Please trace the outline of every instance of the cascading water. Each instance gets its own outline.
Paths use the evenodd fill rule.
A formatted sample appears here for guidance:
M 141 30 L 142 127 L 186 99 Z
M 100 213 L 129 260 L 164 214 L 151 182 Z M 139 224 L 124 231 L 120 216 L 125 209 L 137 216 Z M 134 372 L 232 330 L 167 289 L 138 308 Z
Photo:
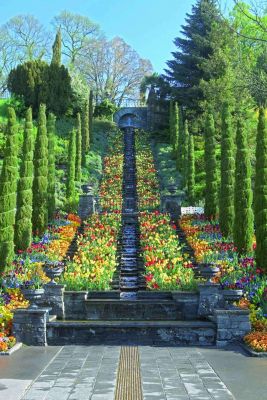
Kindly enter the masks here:
M 135 147 L 135 130 L 130 127 L 126 127 L 124 135 L 124 165 L 123 188 L 122 226 L 120 259 L 119 272 L 119 288 L 121 292 L 120 299 L 135 299 L 138 290 L 144 288 L 139 284 L 142 282 L 140 265 L 140 260 L 138 212 L 136 185 Z

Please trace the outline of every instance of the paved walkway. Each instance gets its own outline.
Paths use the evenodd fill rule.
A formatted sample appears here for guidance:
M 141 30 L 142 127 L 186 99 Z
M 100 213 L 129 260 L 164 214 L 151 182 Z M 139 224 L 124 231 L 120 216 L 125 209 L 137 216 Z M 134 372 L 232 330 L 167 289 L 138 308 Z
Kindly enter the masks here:
M 63 347 L 33 348 L 25 347 L 11 356 L 0 358 L 0 400 L 115 400 L 127 400 L 131 399 L 138 400 L 142 397 L 140 387 L 143 392 L 143 400 L 262 400 L 267 399 L 267 359 L 251 358 L 247 356 L 237 347 L 233 347 L 227 350 L 221 350 L 208 348 L 160 347 L 141 346 L 132 348 L 116 346 L 67 346 Z M 116 391 L 116 382 L 125 386 Z

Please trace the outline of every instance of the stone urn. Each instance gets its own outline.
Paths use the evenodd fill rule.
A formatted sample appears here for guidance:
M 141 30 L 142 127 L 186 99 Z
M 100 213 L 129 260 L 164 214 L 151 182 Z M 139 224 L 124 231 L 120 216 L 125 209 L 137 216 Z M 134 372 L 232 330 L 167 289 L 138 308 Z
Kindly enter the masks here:
M 39 307 L 34 303 L 39 300 L 43 297 L 44 293 L 44 289 L 43 288 L 39 289 L 34 289 L 28 288 L 25 286 L 21 288 L 21 291 L 26 300 L 28 300 L 30 304 L 30 309 L 36 309 Z
M 44 271 L 46 275 L 50 280 L 50 282 L 48 283 L 56 285 L 57 284 L 55 280 L 55 278 L 56 278 L 60 277 L 64 270 L 64 263 L 62 262 L 53 262 L 51 263 L 47 262 L 44 267 Z
M 81 186 L 83 193 L 83 194 L 88 195 L 92 195 L 93 193 L 93 187 L 89 184 L 84 184 Z
M 177 185 L 175 184 L 169 184 L 167 188 L 168 190 L 171 194 L 175 194 L 177 190 Z
M 207 282 L 212 283 L 212 279 L 217 275 L 220 270 L 220 269 L 217 265 L 210 263 L 201 263 L 199 264 L 197 269 L 198 269 L 200 276 L 207 280 Z
M 243 295 L 243 290 L 241 289 L 224 289 L 222 292 L 224 299 L 228 304 L 231 304 L 241 299 Z

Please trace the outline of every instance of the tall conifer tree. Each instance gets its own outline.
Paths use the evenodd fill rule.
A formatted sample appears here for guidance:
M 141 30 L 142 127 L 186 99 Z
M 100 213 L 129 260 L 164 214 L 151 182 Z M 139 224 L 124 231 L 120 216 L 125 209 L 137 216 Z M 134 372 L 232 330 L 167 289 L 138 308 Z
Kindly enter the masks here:
M 194 136 L 191 134 L 189 137 L 188 156 L 188 166 L 187 170 L 188 170 L 187 178 L 187 182 L 188 198 L 191 203 L 193 203 L 195 198 L 195 166 L 194 147 Z
M 256 167 L 255 190 L 255 214 L 256 236 L 256 261 L 258 266 L 267 272 L 267 199 L 267 132 L 265 114 L 264 108 L 260 108 L 259 114 L 257 135 L 256 158 Z
M 93 107 L 94 109 L 93 102 L 93 90 L 90 90 L 89 101 L 89 135 L 90 141 L 92 144 L 94 140 L 93 131 Z
M 86 102 L 84 108 L 82 115 L 81 127 L 82 131 L 82 166 L 85 167 L 86 165 L 86 155 L 88 154 L 89 150 L 90 143 L 89 134 L 89 107 L 88 102 Z
M 47 227 L 48 221 L 47 196 L 48 180 L 48 143 L 46 123 L 46 105 L 41 104 L 39 109 L 38 122 L 38 127 L 34 153 L 34 169 L 33 192 L 33 212 L 32 217 L 33 231 L 40 236 L 43 235 Z
M 57 32 L 55 40 L 53 46 L 53 52 L 52 57 L 51 64 L 58 65 L 56 66 L 60 67 L 62 63 L 61 60 L 62 44 L 61 29 L 59 28 Z
M 68 160 L 68 170 L 67 183 L 66 190 L 67 206 L 69 211 L 74 211 L 76 206 L 76 200 L 77 196 L 76 195 L 75 180 L 75 176 L 76 154 L 76 131 L 74 128 L 70 133 L 69 143 Z
M 172 83 L 174 96 L 178 100 L 179 104 L 183 104 L 192 110 L 199 110 L 200 100 L 203 100 L 203 93 L 199 86 L 202 79 L 207 79 L 203 66 L 203 61 L 209 60 L 210 56 L 213 54 L 216 43 L 212 43 L 211 38 L 212 28 L 215 22 L 220 23 L 221 20 L 219 11 L 215 0 L 199 0 L 193 5 L 191 14 L 187 14 L 186 23 L 182 28 L 182 36 L 175 39 L 174 43 L 177 49 L 172 53 L 173 59 L 167 62 L 168 68 L 166 71 L 168 80 Z M 213 70 L 208 78 L 218 77 L 221 71 Z
M 7 266 L 11 264 L 14 258 L 14 226 L 15 220 L 16 198 L 18 171 L 18 130 L 14 108 L 8 108 L 8 122 L 3 164 L 0 179 L 0 271 L 3 271 Z
M 179 104 L 175 103 L 174 108 L 173 129 L 173 148 L 176 153 L 177 153 L 178 148 L 179 136 L 179 110 L 178 105 Z
M 223 235 L 226 237 L 232 236 L 233 232 L 234 212 L 234 171 L 235 167 L 234 152 L 234 143 L 233 132 L 230 109 L 229 110 L 229 106 L 226 102 L 223 106 L 222 115 L 221 149 L 221 176 L 220 199 L 220 205 L 219 215 L 220 227 Z
M 217 172 L 216 149 L 215 132 L 214 119 L 212 114 L 208 113 L 206 118 L 205 131 L 205 166 L 206 178 L 205 201 L 205 214 L 207 218 L 211 219 L 215 217 L 217 213 L 218 193 L 218 179 Z
M 81 124 L 81 120 L 80 113 L 78 113 L 77 116 L 77 120 L 76 147 L 76 161 L 75 178 L 78 183 L 82 182 L 81 181 L 81 169 L 82 153 L 82 149 Z
M 14 236 L 15 246 L 17 250 L 26 250 L 31 245 L 32 239 L 32 205 L 33 165 L 33 160 L 34 142 L 32 118 L 32 111 L 30 107 L 26 113 L 26 119 L 25 124 L 23 145 L 21 166 L 20 167 L 20 177 L 18 182 L 17 199 L 17 207 L 15 223 L 15 229 Z
M 187 171 L 188 163 L 188 154 L 189 138 L 188 121 L 186 120 L 184 124 L 183 134 L 182 153 L 182 167 L 181 171 L 184 183 L 185 186 L 187 182 L 187 177 L 188 169 Z
M 179 119 L 178 117 L 179 123 L 178 144 L 177 153 L 177 167 L 180 173 L 181 171 L 182 173 L 183 163 L 183 155 L 184 137 L 184 124 L 182 111 L 180 106 L 179 111 Z
M 169 107 L 169 131 L 170 143 L 172 146 L 173 140 L 173 121 L 174 117 L 173 119 L 174 113 L 174 104 L 172 100 L 170 100 Z
M 234 212 L 234 242 L 239 254 L 245 254 L 251 251 L 252 247 L 253 235 L 254 230 L 253 225 L 252 198 L 251 179 L 251 165 L 247 137 L 247 129 L 244 120 L 244 116 L 239 116 L 237 124 L 236 143 L 237 147 L 235 169 L 235 182 L 234 203 L 235 207 Z
M 55 125 L 56 119 L 54 115 L 50 113 L 48 117 L 47 125 L 48 143 L 48 200 L 48 220 L 50 221 L 53 219 L 56 207 L 56 181 L 55 158 Z

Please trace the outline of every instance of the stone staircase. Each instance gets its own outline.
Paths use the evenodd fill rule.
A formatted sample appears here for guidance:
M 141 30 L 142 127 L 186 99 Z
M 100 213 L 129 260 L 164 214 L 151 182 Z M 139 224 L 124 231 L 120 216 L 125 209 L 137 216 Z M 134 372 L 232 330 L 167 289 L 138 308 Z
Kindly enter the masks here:
M 117 343 L 137 343 L 205 345 L 215 344 L 216 330 L 214 322 L 197 320 L 198 300 L 198 295 L 194 293 L 179 293 L 178 298 L 170 292 L 147 292 L 143 276 L 144 267 L 140 249 L 136 182 L 135 147 L 134 129 L 126 128 L 124 132 L 124 157 L 123 190 L 122 226 L 118 246 L 118 267 L 114 277 L 112 285 L 113 291 L 105 292 L 75 292 L 65 292 L 64 298 L 65 314 L 64 320 L 54 320 L 47 323 L 47 340 L 50 345 L 66 344 Z
M 140 255 L 139 231 L 138 214 L 136 183 L 135 146 L 135 131 L 131 128 L 126 128 L 124 135 L 124 158 L 123 181 L 123 195 L 122 218 L 122 228 L 118 246 L 118 268 L 113 280 L 113 288 L 120 290 L 120 299 L 136 299 L 137 292 L 140 290 L 145 289 L 145 282 L 142 276 L 144 269 Z
M 210 321 L 201 320 L 197 319 L 198 301 L 197 293 L 183 292 L 176 293 L 166 292 L 157 293 L 138 291 L 135 299 L 121 299 L 119 290 L 112 292 L 96 292 L 88 294 L 84 292 L 65 292 L 64 298 L 65 310 L 65 320 L 52 320 L 46 324 L 48 345 L 78 344 L 125 343 L 132 344 L 145 343 L 167 345 L 214 345 L 216 338 L 216 325 Z

